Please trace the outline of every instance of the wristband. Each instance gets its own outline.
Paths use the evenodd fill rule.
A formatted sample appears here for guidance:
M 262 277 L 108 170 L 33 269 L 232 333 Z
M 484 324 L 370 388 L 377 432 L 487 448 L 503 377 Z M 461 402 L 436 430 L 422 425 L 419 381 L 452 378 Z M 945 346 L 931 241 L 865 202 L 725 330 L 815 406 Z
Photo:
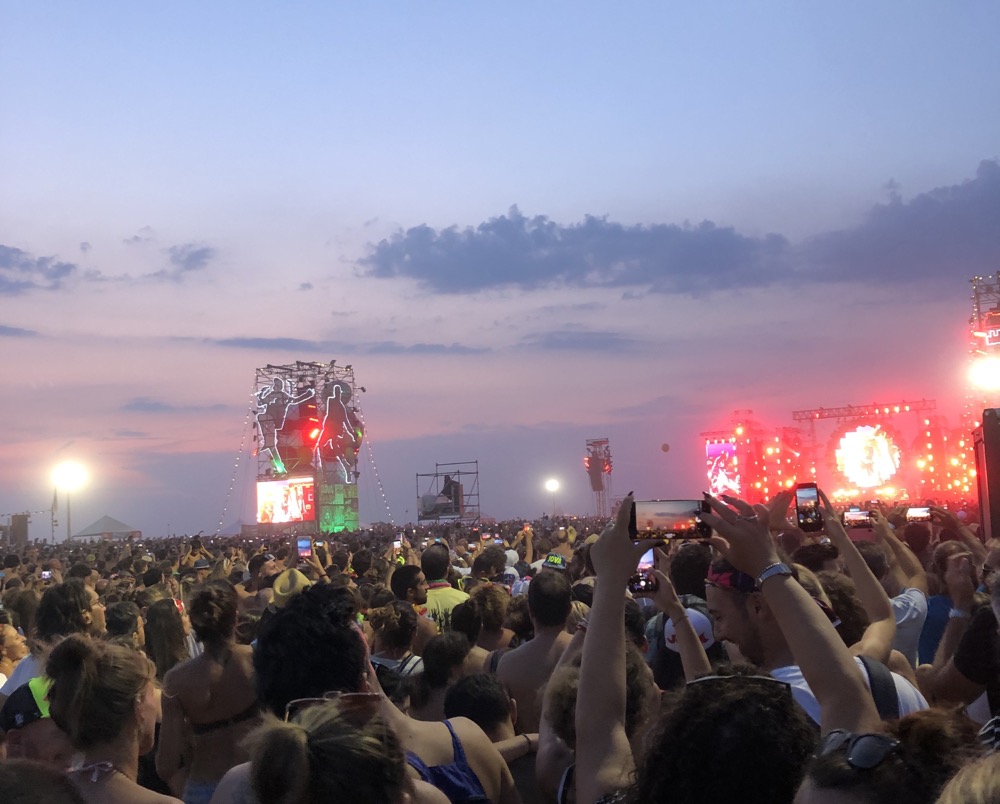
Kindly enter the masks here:
M 531 753 L 532 750 L 530 737 L 526 734 L 521 735 L 525 738 L 527 746 L 527 753 Z
M 967 610 L 953 607 L 948 611 L 948 619 L 967 619 L 971 618 L 971 612 Z
M 762 587 L 763 582 L 776 575 L 793 576 L 793 570 L 787 564 L 780 562 L 775 562 L 765 567 L 756 578 L 755 584 L 758 590 Z

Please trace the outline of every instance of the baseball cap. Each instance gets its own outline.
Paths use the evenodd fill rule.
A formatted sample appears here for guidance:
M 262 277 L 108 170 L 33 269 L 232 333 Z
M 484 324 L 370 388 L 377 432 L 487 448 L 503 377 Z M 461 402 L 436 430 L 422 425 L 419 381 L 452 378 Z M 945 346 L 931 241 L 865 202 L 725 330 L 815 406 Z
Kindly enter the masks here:
M 25 727 L 38 720 L 49 717 L 49 705 L 47 699 L 48 690 L 51 683 L 49 679 L 42 677 L 35 677 L 12 692 L 0 710 L 0 729 L 4 732 Z

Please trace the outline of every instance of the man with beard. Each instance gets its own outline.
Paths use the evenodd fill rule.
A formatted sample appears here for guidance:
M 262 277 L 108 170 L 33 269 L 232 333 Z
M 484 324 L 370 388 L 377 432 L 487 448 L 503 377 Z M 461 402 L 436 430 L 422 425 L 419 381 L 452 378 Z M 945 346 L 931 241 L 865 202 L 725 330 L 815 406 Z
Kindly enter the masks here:
M 408 564 L 396 568 L 390 579 L 390 587 L 397 600 L 411 604 L 417 613 L 417 630 L 413 642 L 412 650 L 417 656 L 421 655 L 424 647 L 429 640 L 437 635 L 437 627 L 434 621 L 423 615 L 427 601 L 428 591 L 428 583 L 425 575 L 420 567 Z

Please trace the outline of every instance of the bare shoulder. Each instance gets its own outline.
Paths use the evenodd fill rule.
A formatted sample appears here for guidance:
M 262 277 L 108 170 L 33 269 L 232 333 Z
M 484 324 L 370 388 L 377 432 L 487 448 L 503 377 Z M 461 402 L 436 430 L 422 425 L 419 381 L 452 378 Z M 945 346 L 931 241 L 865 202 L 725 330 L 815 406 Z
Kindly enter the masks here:
M 413 780 L 414 796 L 413 800 L 419 804 L 449 804 L 449 800 L 446 795 L 437 788 L 421 780 Z

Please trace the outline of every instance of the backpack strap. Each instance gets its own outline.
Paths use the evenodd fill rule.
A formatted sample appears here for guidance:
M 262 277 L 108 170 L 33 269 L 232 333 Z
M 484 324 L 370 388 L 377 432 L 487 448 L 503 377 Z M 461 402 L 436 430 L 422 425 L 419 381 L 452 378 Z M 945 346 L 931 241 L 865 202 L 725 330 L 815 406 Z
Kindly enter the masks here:
M 871 692 L 880 717 L 884 720 L 898 719 L 900 715 L 898 694 L 891 671 L 882 663 L 869 657 L 859 656 L 861 661 L 868 675 Z

